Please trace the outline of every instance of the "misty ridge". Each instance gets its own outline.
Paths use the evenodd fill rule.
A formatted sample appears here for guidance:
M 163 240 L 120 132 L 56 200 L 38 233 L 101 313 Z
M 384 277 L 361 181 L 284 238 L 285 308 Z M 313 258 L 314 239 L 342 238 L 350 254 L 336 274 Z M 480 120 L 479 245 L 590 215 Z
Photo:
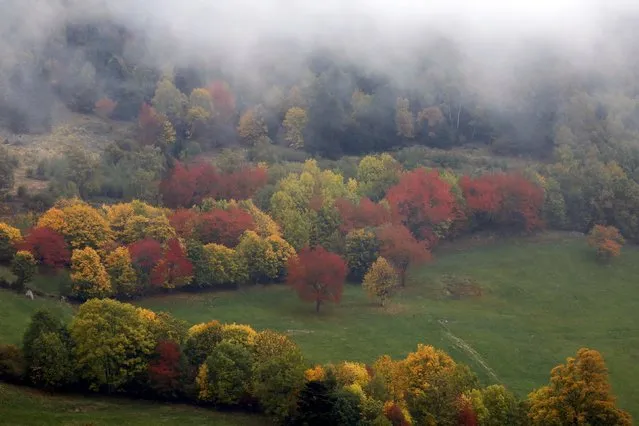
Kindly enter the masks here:
M 332 156 L 399 146 L 394 121 L 398 99 L 406 99 L 413 114 L 433 105 L 440 108 L 450 128 L 445 139 L 454 140 L 453 145 L 503 139 L 514 146 L 513 150 L 546 155 L 560 137 L 572 141 L 581 137 L 568 121 L 575 115 L 591 114 L 623 125 L 624 140 L 637 129 L 635 38 L 639 7 L 630 2 L 576 1 L 509 2 L 496 0 L 435 2 L 374 0 L 330 1 L 156 1 L 4 0 L 0 20 L 2 60 L 0 64 L 0 107 L 5 125 L 18 132 L 40 131 L 50 125 L 52 104 L 59 98 L 73 110 L 88 111 L 97 99 L 108 97 L 119 102 L 114 119 L 134 119 L 142 102 L 152 99 L 157 81 L 168 74 L 187 97 L 192 89 L 216 78 L 228 82 L 236 95 L 239 112 L 259 103 L 269 109 L 269 100 L 297 85 L 311 99 L 308 150 Z M 358 91 L 372 98 L 368 122 L 363 116 L 360 123 L 371 131 L 366 136 L 380 141 L 362 142 L 362 137 L 344 136 L 344 117 L 355 110 L 352 94 Z M 556 134 L 564 123 L 574 135 Z M 81 106 L 69 98 L 86 97 Z M 445 142 L 424 143 L 445 148 Z M 332 146 L 333 139 L 350 139 Z M 384 116 L 387 126 L 375 124 Z

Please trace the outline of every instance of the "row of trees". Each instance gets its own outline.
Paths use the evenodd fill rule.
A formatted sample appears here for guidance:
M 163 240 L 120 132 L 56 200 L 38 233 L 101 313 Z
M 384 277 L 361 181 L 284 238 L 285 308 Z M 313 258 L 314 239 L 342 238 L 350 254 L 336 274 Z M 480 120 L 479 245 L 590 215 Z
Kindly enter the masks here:
M 0 379 L 23 382 L 49 390 L 68 389 L 127 394 L 171 401 L 187 401 L 219 407 L 230 407 L 263 412 L 279 424 L 304 425 L 332 424 L 337 425 L 525 425 L 582 424 L 631 425 L 631 416 L 616 406 L 603 359 L 597 351 L 583 348 L 565 363 L 552 370 L 550 384 L 532 392 L 525 401 L 520 401 L 502 385 L 481 386 L 469 368 L 455 362 L 446 352 L 421 344 L 404 359 L 395 360 L 385 354 L 370 365 L 349 361 L 324 365 L 309 365 L 296 345 L 286 336 L 270 330 L 256 331 L 249 326 L 211 321 L 190 327 L 167 314 L 154 312 L 116 301 L 92 299 L 81 306 L 69 325 L 45 311 L 35 313 L 24 335 L 22 347 L 0 344 Z

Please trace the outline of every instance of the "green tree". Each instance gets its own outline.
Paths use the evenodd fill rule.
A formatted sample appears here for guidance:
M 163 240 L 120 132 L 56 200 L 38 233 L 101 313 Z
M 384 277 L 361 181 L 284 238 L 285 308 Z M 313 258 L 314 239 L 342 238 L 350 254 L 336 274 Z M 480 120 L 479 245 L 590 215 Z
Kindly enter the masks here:
M 22 348 L 27 368 L 29 368 L 33 358 L 36 354 L 37 349 L 34 348 L 34 341 L 45 333 L 66 334 L 66 326 L 60 319 L 51 312 L 47 310 L 37 310 L 32 316 L 29 324 L 23 336 Z
M 387 190 L 399 182 L 399 178 L 402 168 L 398 161 L 387 153 L 379 155 L 369 155 L 364 157 L 359 163 L 357 170 L 357 180 L 359 184 L 358 190 L 361 196 L 365 196 L 374 201 L 378 201 L 383 199 Z
M 245 258 L 235 250 L 219 244 L 212 243 L 204 246 L 205 255 L 205 259 L 208 269 L 208 276 L 205 281 L 210 285 L 214 286 L 233 285 L 239 286 L 249 280 L 249 265 L 252 263 L 244 261 Z
M 298 107 L 294 107 L 289 109 L 286 113 L 284 120 L 282 124 L 285 132 L 284 137 L 285 141 L 288 143 L 290 147 L 298 149 L 303 148 L 304 144 L 304 131 L 308 123 L 308 117 L 306 111 L 303 109 Z
M 470 401 L 478 420 L 478 424 L 482 426 L 498 426 L 505 425 L 522 426 L 527 424 L 526 413 L 522 406 L 517 400 L 514 395 L 501 385 L 492 385 L 480 390 L 475 389 L 466 395 Z
M 304 385 L 305 380 L 304 376 L 305 364 L 301 351 L 295 346 L 283 349 L 272 356 L 263 356 L 259 362 L 254 363 L 252 375 L 253 379 L 252 387 L 254 395 L 258 400 L 266 413 L 276 419 L 282 421 L 295 411 L 298 395 Z M 260 347 L 257 341 L 255 347 Z
M 106 389 L 111 392 L 119 390 L 146 371 L 148 360 L 155 347 L 155 342 L 147 321 L 139 314 L 134 306 L 108 299 L 101 300 L 93 299 L 81 305 L 70 326 L 70 333 L 75 343 L 74 353 L 78 369 L 83 379 L 87 380 L 92 390 Z
M 532 392 L 529 396 L 529 410 L 528 415 L 532 425 L 608 425 L 629 426 L 633 423 L 629 414 L 616 406 L 615 401 L 608 378 L 608 372 L 603 358 L 599 352 L 582 347 L 577 353 L 576 358 L 569 357 L 565 364 L 559 365 L 552 370 L 550 384 Z
M 36 385 L 48 388 L 55 388 L 64 386 L 68 384 L 73 383 L 75 374 L 75 366 L 69 341 L 62 334 L 53 332 L 47 332 L 41 334 L 34 340 L 31 348 L 33 352 L 28 368 L 29 380 Z
M 201 367 L 197 380 L 199 391 L 199 399 L 227 405 L 235 405 L 240 403 L 242 399 L 250 395 L 250 389 L 253 361 L 253 357 L 249 349 L 239 343 L 223 339 L 213 350 Z
M 184 110 L 187 103 L 187 97 L 177 89 L 171 80 L 165 77 L 158 82 L 154 96 L 151 103 L 157 112 L 167 117 L 172 121 L 181 118 L 184 114 Z
M 345 256 L 349 269 L 350 278 L 357 281 L 363 280 L 364 276 L 378 257 L 379 253 L 380 245 L 375 233 L 371 230 L 363 229 L 359 229 L 349 232 L 346 237 L 345 250 Z
M 15 284 L 16 288 L 22 291 L 27 283 L 33 278 L 37 271 L 37 261 L 31 253 L 27 251 L 18 251 L 13 258 L 11 265 L 11 271 L 17 278 Z
M 378 299 L 381 307 L 383 306 L 387 299 L 391 297 L 399 286 L 399 276 L 397 272 L 385 258 L 379 257 L 373 264 L 365 276 L 362 285 L 364 289 L 368 292 L 370 296 Z
M 222 338 L 222 325 L 217 321 L 211 321 L 207 323 L 197 324 L 191 327 L 188 331 L 184 348 L 184 352 L 188 360 L 192 366 L 199 366 L 204 362 L 215 346 L 221 342 Z
M 408 99 L 402 98 L 397 98 L 395 119 L 397 134 L 398 136 L 402 136 L 406 138 L 411 139 L 415 137 L 415 119 L 414 115 L 410 109 L 410 103 Z
M 267 240 L 260 237 L 253 231 L 245 231 L 241 238 L 236 250 L 244 263 L 247 267 L 249 280 L 254 283 L 274 280 L 278 275 L 280 271 L 280 266 L 272 245 Z

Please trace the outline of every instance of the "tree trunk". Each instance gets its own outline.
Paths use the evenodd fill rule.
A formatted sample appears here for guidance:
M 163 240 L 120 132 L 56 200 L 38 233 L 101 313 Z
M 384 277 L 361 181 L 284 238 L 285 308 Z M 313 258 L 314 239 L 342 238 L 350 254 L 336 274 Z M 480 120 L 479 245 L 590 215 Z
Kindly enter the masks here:
M 316 313 L 319 313 L 320 310 L 321 300 L 317 299 L 319 300 L 316 300 Z

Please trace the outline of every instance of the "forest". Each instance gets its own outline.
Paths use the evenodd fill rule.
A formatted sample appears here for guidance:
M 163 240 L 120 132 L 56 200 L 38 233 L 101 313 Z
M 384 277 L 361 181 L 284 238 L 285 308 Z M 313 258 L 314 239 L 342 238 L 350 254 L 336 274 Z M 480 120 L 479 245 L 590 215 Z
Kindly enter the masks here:
M 487 33 L 446 30 L 445 20 L 408 20 L 402 29 L 372 12 L 332 20 L 325 28 L 315 28 L 331 2 L 314 12 L 257 9 L 243 18 L 255 26 L 240 34 L 226 24 L 211 30 L 188 4 L 178 11 L 170 0 L 151 11 L 146 2 L 56 1 L 35 13 L 33 24 L 20 26 L 22 16 L 37 0 L 11 4 L 1 22 L 0 122 L 0 297 L 14 293 L 70 305 L 71 316 L 33 309 L 21 342 L 0 342 L 0 380 L 52 391 L 126 396 L 263 415 L 268 424 L 313 425 L 632 425 L 631 408 L 617 406 L 602 353 L 585 343 L 550 372 L 550 382 L 523 395 L 512 391 L 487 367 L 491 382 L 428 340 L 402 349 L 400 358 L 380 353 L 375 360 L 319 363 L 304 353 L 291 333 L 214 319 L 193 325 L 172 313 L 143 308 L 146 300 L 232 293 L 288 287 L 310 321 L 323 321 L 355 287 L 367 296 L 375 315 L 385 315 L 399 297 L 427 284 L 415 278 L 449 247 L 486 236 L 525 242 L 544 235 L 583 235 L 585 258 L 599 268 L 616 268 L 623 250 L 632 253 L 639 238 L 639 65 L 635 60 L 638 10 L 597 9 L 593 22 L 582 15 L 560 36 L 552 26 L 507 40 L 504 27 Z M 492 297 L 489 286 L 451 271 L 439 278 L 446 298 L 473 302 Z M 222 18 L 236 10 L 221 3 L 207 11 Z M 482 358 L 461 340 L 464 352 L 483 366 Z M 271 17 L 266 24 L 253 13 Z M 149 11 L 143 20 L 135 9 Z

